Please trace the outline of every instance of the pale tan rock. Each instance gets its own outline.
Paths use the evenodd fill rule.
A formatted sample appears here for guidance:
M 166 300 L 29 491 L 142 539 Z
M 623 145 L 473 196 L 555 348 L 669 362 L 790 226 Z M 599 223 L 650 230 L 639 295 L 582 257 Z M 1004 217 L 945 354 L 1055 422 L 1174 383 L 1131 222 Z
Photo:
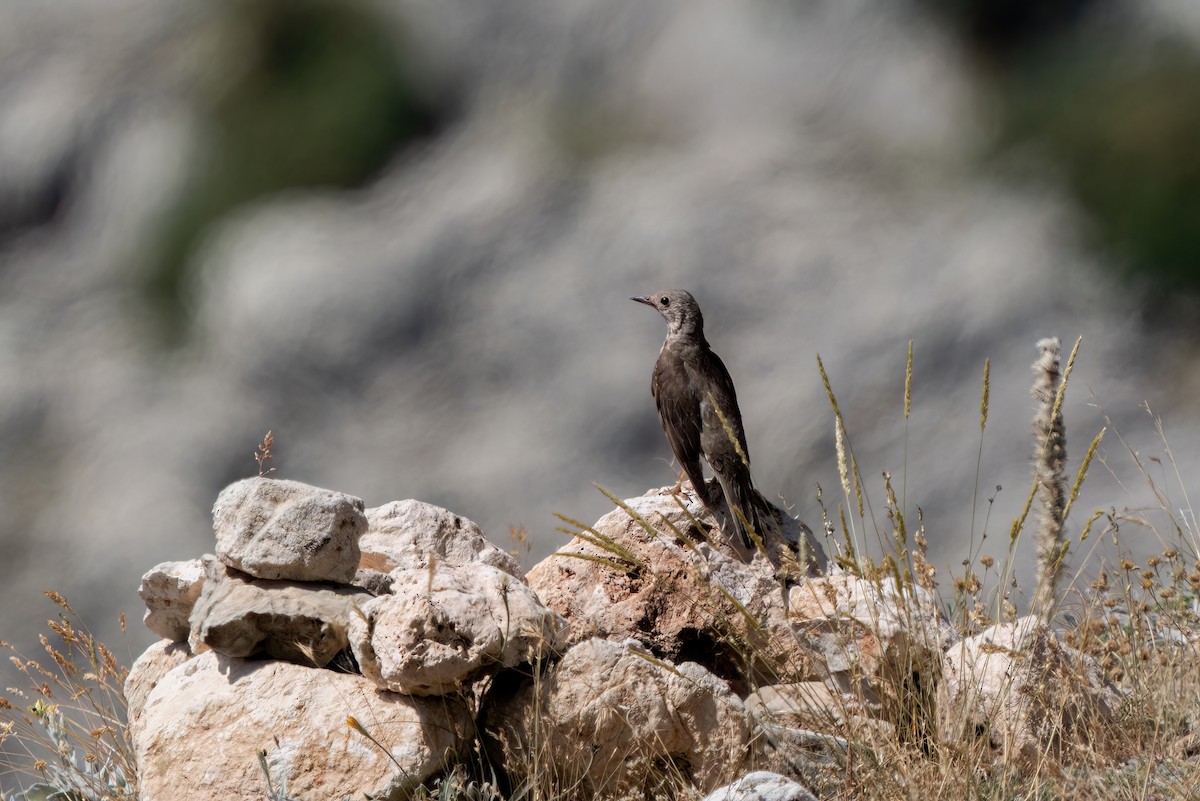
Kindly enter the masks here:
M 420 501 L 410 499 L 391 502 L 382 506 L 366 510 L 368 529 L 359 542 L 362 553 L 362 566 L 386 573 L 396 569 L 418 569 L 427 567 L 430 562 L 457 564 L 481 563 L 490 565 L 521 579 L 524 574 L 515 558 L 489 541 L 479 527 L 468 519 L 440 507 Z
M 948 648 L 937 695 L 939 735 L 943 741 L 958 744 L 967 739 L 986 736 L 998 759 L 1030 762 L 1050 756 L 1061 759 L 1075 749 L 1086 751 L 1092 734 L 1108 725 L 1123 696 L 1105 680 L 1098 664 L 1089 657 L 1063 644 L 1052 630 L 1030 615 L 1014 622 L 995 625 Z
M 164 562 L 154 567 L 143 575 L 138 592 L 147 607 L 143 622 L 152 631 L 162 637 L 175 641 L 186 640 L 190 631 L 189 618 L 192 608 L 199 596 L 205 575 L 202 560 L 194 560 Z
M 395 798 L 442 769 L 447 754 L 462 747 L 472 733 L 471 717 L 463 704 L 451 698 L 421 699 L 379 691 L 361 676 L 276 661 L 248 661 L 208 652 L 173 669 L 157 681 L 131 731 L 138 766 L 140 801 L 261 801 L 268 791 L 256 754 L 263 749 L 273 782 L 278 786 L 286 782 L 287 797 L 299 801 L 325 801 L 350 797 Z M 381 744 L 374 743 L 347 724 L 352 716 Z
M 220 493 L 213 510 L 217 557 L 226 565 L 259 578 L 277 580 L 351 582 L 360 560 L 359 538 L 366 530 L 363 501 L 358 498 L 292 481 L 255 477 L 232 483 Z
M 190 641 L 193 651 L 199 652 L 203 645 L 229 657 L 268 656 L 302 664 L 325 666 L 340 652 L 349 647 L 348 631 L 352 621 L 358 617 L 357 607 L 371 599 L 370 593 L 355 587 L 257 579 L 229 568 L 214 559 L 208 559 L 205 564 L 207 572 L 202 592 L 193 609 Z
M 350 640 L 362 672 L 383 688 L 416 695 L 437 695 L 455 692 L 484 675 L 502 667 L 510 667 L 558 652 L 565 646 L 567 623 L 558 614 L 543 606 L 529 585 L 500 569 L 482 563 L 440 564 L 434 569 L 394 570 L 391 593 L 363 603 L 361 613 L 351 621 Z
M 171 670 L 191 658 L 192 654 L 186 642 L 178 642 L 168 639 L 163 639 L 149 646 L 134 662 L 129 671 L 124 684 L 124 690 L 129 718 L 131 722 L 139 716 L 147 697 L 159 680 Z
M 726 683 L 694 662 L 672 666 L 654 658 L 635 642 L 617 643 L 595 639 L 574 645 L 557 665 L 516 685 L 501 683 L 485 703 L 485 738 L 495 759 L 500 759 L 516 782 L 537 778 L 535 764 L 553 772 L 557 787 L 578 787 L 591 798 L 654 797 L 656 789 L 680 780 L 704 793 L 741 774 L 750 758 L 750 728 L 744 707 Z
M 650 527 L 650 531 L 624 509 L 613 509 L 583 534 L 531 569 L 527 577 L 541 599 L 571 622 L 570 642 L 582 642 L 594 636 L 610 639 L 637 638 L 657 656 L 672 661 L 693 660 L 733 683 L 738 692 L 747 692 L 752 684 L 823 678 L 808 646 L 794 634 L 788 621 L 784 590 L 806 579 L 825 557 L 807 529 L 783 514 L 783 531 L 766 534 L 767 553 L 754 553 L 752 560 L 733 548 L 719 531 L 713 531 L 711 544 L 692 523 L 693 517 L 715 527 L 688 483 L 677 497 L 664 488 L 624 502 Z M 803 555 L 797 543 L 805 542 Z

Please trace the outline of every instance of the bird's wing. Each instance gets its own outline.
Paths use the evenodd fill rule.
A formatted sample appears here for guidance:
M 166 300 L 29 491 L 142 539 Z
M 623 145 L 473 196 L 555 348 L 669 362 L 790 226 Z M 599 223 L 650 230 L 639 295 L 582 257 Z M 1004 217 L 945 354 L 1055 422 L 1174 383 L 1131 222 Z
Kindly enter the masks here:
M 720 358 L 710 351 L 707 358 L 697 366 L 702 373 L 697 382 L 705 388 L 705 397 L 701 400 L 702 422 L 701 444 L 703 452 L 720 485 L 733 527 L 746 547 L 752 548 L 753 544 L 746 530 L 747 523 L 761 535 L 763 530 L 758 508 L 757 497 L 751 478 L 748 448 L 733 382 Z
M 669 351 L 664 350 L 655 366 L 651 387 L 670 448 L 703 502 L 708 505 L 708 496 L 700 460 L 703 423 L 699 400 L 690 390 L 687 374 L 681 361 Z
M 701 446 L 705 453 L 714 448 L 719 450 L 722 440 L 728 443 L 731 430 L 741 450 L 741 456 L 748 468 L 750 458 L 740 410 L 737 403 L 736 392 L 731 376 L 717 353 L 709 351 L 710 359 L 706 360 L 702 368 L 704 375 L 700 377 L 699 384 L 705 387 L 708 397 L 702 399 L 703 415 L 702 421 L 703 439 Z M 719 408 L 720 414 L 715 413 Z

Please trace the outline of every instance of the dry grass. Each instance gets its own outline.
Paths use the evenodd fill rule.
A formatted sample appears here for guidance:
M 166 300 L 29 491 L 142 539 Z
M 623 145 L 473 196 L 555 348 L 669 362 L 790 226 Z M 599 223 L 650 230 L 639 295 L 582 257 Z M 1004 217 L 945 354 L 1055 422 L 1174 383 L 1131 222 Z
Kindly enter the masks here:
M 1041 364 L 1035 421 L 1034 478 L 1028 505 L 1012 526 L 1008 552 L 1001 561 L 973 550 L 943 603 L 960 635 L 968 636 L 1017 616 L 1017 599 L 1026 595 L 1013 578 L 1012 560 L 1031 506 L 1036 510 L 1040 585 L 1029 592 L 1062 644 L 1087 657 L 1076 669 L 1042 677 L 1039 687 L 1043 729 L 1053 747 L 1033 757 L 999 748 L 964 720 L 960 739 L 939 738 L 934 742 L 905 735 L 905 725 L 850 733 L 846 755 L 816 777 L 814 789 L 822 799 L 892 799 L 938 798 L 1178 801 L 1200 797 L 1200 559 L 1194 512 L 1159 422 L 1164 458 L 1150 461 L 1165 469 L 1152 472 L 1111 422 L 1093 438 L 1070 487 L 1066 483 L 1062 399 L 1078 342 L 1060 382 L 1046 378 L 1058 365 Z M 884 482 L 888 500 L 884 521 L 876 524 L 862 508 L 863 493 L 845 422 L 822 364 L 820 368 L 834 412 L 843 497 L 836 512 L 822 506 L 827 532 L 839 538 L 837 563 L 854 573 L 903 588 L 937 587 L 937 571 L 924 558 L 923 523 L 912 537 L 886 472 Z M 1159 501 L 1157 508 L 1134 513 L 1100 509 L 1092 513 L 1073 542 L 1063 527 L 1106 431 L 1114 431 Z M 1080 714 L 1077 692 L 1090 665 L 1123 699 L 1111 716 Z M 911 695 L 898 674 L 894 686 L 875 689 L 883 697 L 908 698 L 911 723 L 928 697 Z M 1162 552 L 1137 564 L 1126 543 L 1147 541 L 1147 534 L 1161 542 Z M 878 531 L 882 561 L 866 559 L 862 533 Z M 1060 589 L 1061 566 L 1070 553 L 1078 570 L 1072 585 Z M 981 415 L 981 446 L 987 418 L 989 371 L 985 363 Z M 864 699 L 851 699 L 833 718 L 850 718 Z M 1164 484 L 1175 484 L 1185 503 L 1172 503 Z M 1117 557 L 1101 557 L 1095 540 L 1103 539 Z M 914 670 L 934 674 L 936 666 L 911 665 Z M 906 414 L 911 357 L 906 372 Z
M 27 658 L 7 642 L 0 645 L 10 651 L 10 662 L 27 681 L 27 687 L 8 687 L 0 701 L 0 772 L 26 789 L 23 794 L 13 795 L 11 799 L 48 797 L 55 790 L 63 801 L 114 801 L 137 798 L 136 771 L 128 733 L 123 685 L 128 672 L 105 645 L 94 638 L 65 598 L 52 591 L 45 594 L 61 609 L 58 619 L 46 622 L 51 634 L 39 637 L 46 656 L 39 660 Z

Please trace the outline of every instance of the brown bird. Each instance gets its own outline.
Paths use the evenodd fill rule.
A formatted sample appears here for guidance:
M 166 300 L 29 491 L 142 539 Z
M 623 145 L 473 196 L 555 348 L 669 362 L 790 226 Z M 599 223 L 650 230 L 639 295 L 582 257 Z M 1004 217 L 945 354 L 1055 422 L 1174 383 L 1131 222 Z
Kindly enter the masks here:
M 684 290 L 665 290 L 649 296 L 631 297 L 635 301 L 655 308 L 668 322 L 668 333 L 653 372 L 651 388 L 666 436 L 674 455 L 707 509 L 720 519 L 705 482 L 700 462 L 701 455 L 707 460 L 719 483 L 735 530 L 748 548 L 754 547 L 743 523 L 743 517 L 759 533 L 763 532 L 759 510 L 764 507 L 751 481 L 748 449 L 733 382 L 722 360 L 711 349 L 704 335 L 702 313 L 693 296 Z

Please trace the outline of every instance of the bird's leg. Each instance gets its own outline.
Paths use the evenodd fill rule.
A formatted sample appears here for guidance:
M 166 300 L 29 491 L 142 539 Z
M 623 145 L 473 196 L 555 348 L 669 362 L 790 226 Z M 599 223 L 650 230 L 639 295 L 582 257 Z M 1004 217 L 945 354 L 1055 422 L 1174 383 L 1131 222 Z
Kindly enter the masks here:
M 681 471 L 678 479 L 671 491 L 670 494 L 675 495 L 679 495 L 682 491 L 682 484 L 687 476 L 686 471 Z

